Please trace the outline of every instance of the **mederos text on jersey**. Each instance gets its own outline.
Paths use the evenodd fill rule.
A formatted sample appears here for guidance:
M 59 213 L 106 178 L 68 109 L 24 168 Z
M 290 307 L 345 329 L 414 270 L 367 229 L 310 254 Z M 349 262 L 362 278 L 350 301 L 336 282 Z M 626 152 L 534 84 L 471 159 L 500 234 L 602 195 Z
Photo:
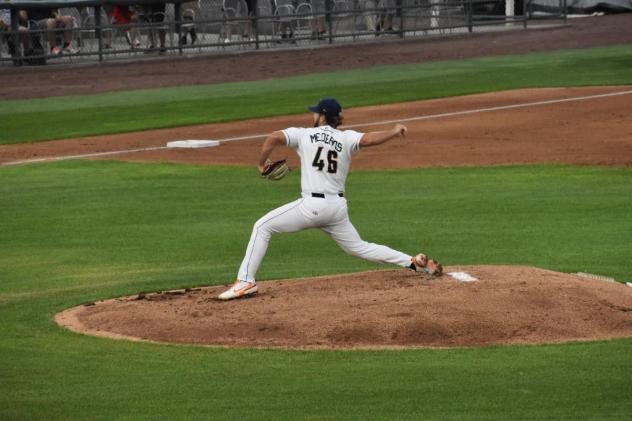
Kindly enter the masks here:
M 329 134 L 324 132 L 319 132 L 311 135 L 310 136 L 311 143 L 316 143 L 320 142 L 325 144 L 330 145 L 338 152 L 342 152 L 342 144 L 335 139 Z

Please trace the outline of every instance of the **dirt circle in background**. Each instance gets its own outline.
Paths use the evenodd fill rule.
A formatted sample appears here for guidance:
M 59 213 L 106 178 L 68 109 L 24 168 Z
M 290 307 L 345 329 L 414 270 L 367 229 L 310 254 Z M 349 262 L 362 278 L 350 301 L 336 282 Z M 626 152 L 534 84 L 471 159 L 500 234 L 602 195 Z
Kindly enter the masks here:
M 54 320 L 74 331 L 105 337 L 236 347 L 311 348 L 388 348 L 480 346 L 484 345 L 550 343 L 632 337 L 632 287 L 529 267 L 501 266 L 462 266 L 446 268 L 446 272 L 463 271 L 477 278 L 476 282 L 460 282 L 447 275 L 433 279 L 405 270 L 378 271 L 259 283 L 259 294 L 252 298 L 223 302 L 215 298 L 226 287 L 220 286 L 136 295 L 73 308 L 58 314 Z

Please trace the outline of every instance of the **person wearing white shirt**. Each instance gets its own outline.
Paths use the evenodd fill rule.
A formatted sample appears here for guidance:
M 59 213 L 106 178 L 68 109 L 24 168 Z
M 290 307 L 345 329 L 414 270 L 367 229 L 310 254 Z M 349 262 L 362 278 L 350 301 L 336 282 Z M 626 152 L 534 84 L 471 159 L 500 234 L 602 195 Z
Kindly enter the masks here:
M 408 129 L 399 123 L 389 130 L 365 133 L 349 130 L 339 130 L 338 126 L 342 123 L 342 109 L 338 101 L 333 98 L 326 98 L 308 109 L 313 112 L 314 126 L 307 128 L 289 128 L 271 133 L 263 144 L 258 168 L 261 173 L 274 147 L 285 145 L 296 150 L 301 162 L 301 198 L 271 211 L 256 222 L 235 282 L 228 290 L 219 295 L 218 299 L 227 300 L 253 295 L 257 292 L 256 273 L 266 253 L 271 236 L 278 233 L 296 232 L 311 228 L 318 228 L 328 235 L 348 254 L 374 262 L 392 264 L 437 276 L 442 274 L 442 266 L 422 253 L 412 256 L 385 246 L 364 241 L 349 219 L 345 194 L 345 184 L 353 155 L 365 148 L 382 144 L 392 139 L 406 135 Z

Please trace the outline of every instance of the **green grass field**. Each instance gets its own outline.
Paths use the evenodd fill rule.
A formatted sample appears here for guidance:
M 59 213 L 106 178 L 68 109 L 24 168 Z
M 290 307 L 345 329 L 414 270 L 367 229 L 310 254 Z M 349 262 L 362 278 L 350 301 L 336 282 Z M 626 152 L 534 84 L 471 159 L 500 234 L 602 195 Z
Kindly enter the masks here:
M 632 340 L 567 345 L 470 349 L 365 352 L 220 350 L 193 347 L 142 344 L 85 337 L 58 328 L 50 319 L 58 310 L 84 302 L 148 290 L 223 283 L 233 280 L 254 220 L 267 210 L 296 197 L 299 178 L 296 172 L 283 182 L 273 184 L 257 179 L 251 169 L 109 162 L 68 162 L 2 169 L 0 224 L 3 240 L 0 246 L 0 358 L 1 364 L 0 419 L 154 418 L 285 418 L 480 419 L 491 418 L 616 419 L 632 412 L 630 376 Z M 626 169 L 562 166 L 524 166 L 484 168 L 429 169 L 351 173 L 348 185 L 351 218 L 365 238 L 413 252 L 424 248 L 448 264 L 524 264 L 564 271 L 591 271 L 630 280 L 632 276 L 629 241 L 632 230 L 632 173 Z M 348 257 L 320 232 L 312 231 L 275 238 L 260 273 L 262 279 L 296 277 L 371 269 L 379 266 Z M 407 185 L 428 185 L 423 195 L 411 195 Z
M 279 183 L 267 183 L 257 177 L 254 168 L 212 167 L 169 164 L 137 164 L 109 161 L 68 161 L 38 165 L 0 168 L 0 420 L 66 419 L 407 419 L 467 420 L 478 419 L 627 419 L 632 412 L 632 339 L 571 344 L 438 350 L 378 351 L 313 351 L 237 350 L 115 341 L 75 334 L 57 326 L 51 319 L 59 310 L 90 301 L 151 290 L 227 283 L 233 281 L 254 221 L 268 210 L 297 197 L 300 187 L 297 171 Z M 524 264 L 565 272 L 588 271 L 632 282 L 632 170 L 587 166 L 529 165 L 356 172 L 349 175 L 347 190 L 352 220 L 365 239 L 408 251 L 426 251 L 447 264 Z M 139 129 L 238 118 L 225 104 L 245 105 L 247 116 L 265 115 L 272 104 L 275 112 L 296 112 L 323 94 L 320 78 L 289 78 L 284 92 L 270 98 L 275 81 L 75 98 L 0 103 L 0 118 L 11 117 L 1 142 L 28 141 L 121 129 L 111 121 L 129 117 L 123 112 L 110 116 L 112 109 L 132 110 L 120 101 L 135 100 Z M 632 83 L 630 46 L 503 58 L 376 69 L 375 74 L 385 79 L 359 83 L 357 77 L 371 78 L 371 71 L 322 75 L 348 104 L 358 105 L 529 86 Z M 275 237 L 259 274 L 261 279 L 291 278 L 372 269 L 383 267 L 348 257 L 320 232 L 312 231 Z M 521 79 L 489 73 L 497 64 L 526 76 Z M 374 97 L 364 92 L 370 83 L 385 85 Z M 437 74 L 449 67 L 455 72 L 437 80 Z M 159 119 L 147 110 L 170 110 Z M 190 115 L 202 105 L 213 112 Z M 93 127 L 84 123 L 93 117 L 103 119 Z M 413 184 L 426 186 L 422 192 L 409 190 Z M 64 111 L 76 118 L 64 121 Z

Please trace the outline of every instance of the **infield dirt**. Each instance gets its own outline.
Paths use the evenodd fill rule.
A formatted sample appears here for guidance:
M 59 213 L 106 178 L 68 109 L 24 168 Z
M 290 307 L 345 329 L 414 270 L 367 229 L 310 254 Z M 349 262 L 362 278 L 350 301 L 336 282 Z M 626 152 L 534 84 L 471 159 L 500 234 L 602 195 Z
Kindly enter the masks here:
M 409 129 L 408 137 L 366 150 L 354 157 L 352 169 L 373 169 L 540 163 L 558 163 L 632 166 L 632 121 L 627 110 L 632 109 L 632 94 L 571 102 L 560 102 L 521 108 L 507 109 L 405 122 Z M 196 126 L 27 144 L 0 145 L 0 164 L 20 160 L 48 158 L 153 147 L 164 147 L 168 141 L 186 139 L 221 139 L 265 134 L 288 127 L 311 125 L 311 114 L 304 114 L 217 124 Z M 356 125 L 358 131 L 381 130 L 388 126 L 361 126 L 379 120 L 396 120 L 498 107 L 632 90 L 630 86 L 528 89 L 351 109 L 344 111 L 345 123 Z M 228 142 L 218 147 L 203 149 L 163 149 L 155 151 L 109 155 L 102 159 L 234 165 L 255 166 L 264 137 L 251 140 Z M 280 147 L 276 152 L 275 159 L 288 157 L 291 168 L 298 167 L 298 159 L 294 151 Z
M 509 266 L 461 266 L 445 268 L 447 272 L 464 271 L 479 279 L 474 282 L 459 282 L 446 275 L 439 278 L 430 278 L 405 270 L 386 270 L 294 280 L 259 282 L 259 294 L 252 298 L 223 302 L 216 299 L 223 286 L 144 294 L 101 302 L 68 310 L 57 315 L 57 322 L 77 331 L 100 336 L 168 342 L 238 347 L 327 348 L 388 348 L 477 346 L 507 344 L 550 343 L 632 337 L 632 288 L 618 283 L 610 283 L 536 268 Z

